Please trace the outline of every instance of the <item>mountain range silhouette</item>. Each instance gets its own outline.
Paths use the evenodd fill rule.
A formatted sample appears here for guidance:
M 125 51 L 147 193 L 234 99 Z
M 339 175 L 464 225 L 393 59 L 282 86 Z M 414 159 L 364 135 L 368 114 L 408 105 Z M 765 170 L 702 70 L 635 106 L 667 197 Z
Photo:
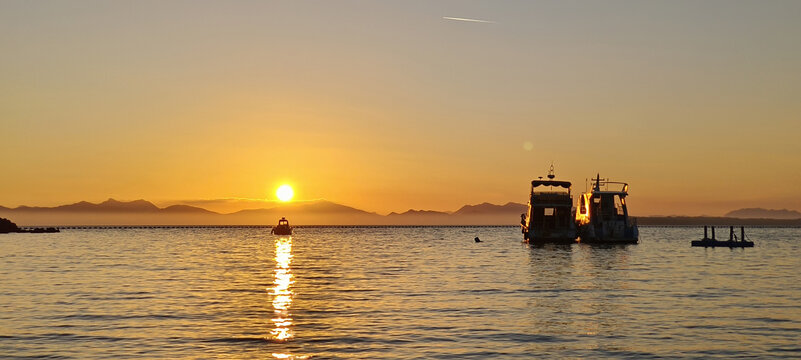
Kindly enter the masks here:
M 258 209 L 241 210 L 230 213 L 221 213 L 190 205 L 174 205 L 161 208 L 146 200 L 120 201 L 111 198 L 100 203 L 93 203 L 85 201 L 52 207 L 21 206 L 14 208 L 0 206 L 0 216 L 11 218 L 23 226 L 60 225 L 270 225 L 281 217 L 287 217 L 293 224 L 312 225 L 518 225 L 520 214 L 526 211 L 528 205 L 511 202 L 501 205 L 486 203 L 463 206 L 453 212 L 411 209 L 405 212 L 382 215 L 325 200 L 299 201 Z M 732 211 L 724 217 L 684 217 L 680 216 L 638 217 L 641 225 L 789 225 L 801 225 L 801 213 L 796 211 L 750 208 Z

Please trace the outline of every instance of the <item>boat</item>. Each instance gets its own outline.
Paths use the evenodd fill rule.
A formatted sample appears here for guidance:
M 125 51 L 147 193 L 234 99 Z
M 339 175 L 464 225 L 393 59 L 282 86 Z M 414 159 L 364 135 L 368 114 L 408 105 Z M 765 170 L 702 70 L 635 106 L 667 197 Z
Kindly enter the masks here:
M 707 233 L 707 225 L 704 228 L 704 238 L 700 240 L 691 241 L 691 247 L 727 247 L 731 248 L 738 247 L 754 247 L 754 243 L 751 241 L 747 241 L 745 236 L 744 227 L 741 227 L 741 235 L 739 240 L 734 231 L 734 227 L 730 225 L 730 235 L 728 241 L 715 240 L 715 229 L 713 225 L 712 230 L 712 238 L 708 238 Z
M 527 213 L 521 214 L 521 228 L 525 242 L 534 243 L 546 243 L 569 244 L 575 243 L 577 235 L 576 225 L 573 219 L 573 199 L 571 193 L 571 183 L 567 181 L 556 181 L 552 164 L 546 179 L 541 177 L 532 181 Z
M 607 179 L 601 179 L 598 173 L 596 178 L 591 180 L 591 190 L 580 196 L 576 217 L 576 225 L 578 229 L 579 242 L 584 243 L 625 244 L 636 244 L 638 240 L 638 229 L 636 221 L 629 217 L 626 201 L 628 194 L 628 184 L 623 182 L 614 182 Z M 621 185 L 621 190 L 608 190 L 609 185 Z
M 279 221 L 277 226 L 273 227 L 271 231 L 271 234 L 280 235 L 292 235 L 292 231 L 293 229 L 289 224 L 288 220 L 284 217 L 282 217 Z

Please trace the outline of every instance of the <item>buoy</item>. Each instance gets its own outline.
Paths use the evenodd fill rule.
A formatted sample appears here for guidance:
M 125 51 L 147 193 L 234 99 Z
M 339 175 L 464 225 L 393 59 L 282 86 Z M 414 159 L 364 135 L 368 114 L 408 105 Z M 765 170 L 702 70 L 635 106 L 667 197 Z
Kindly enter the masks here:
M 478 238 L 480 237 L 475 237 L 475 239 L 474 239 L 476 243 L 478 243 L 482 241 Z

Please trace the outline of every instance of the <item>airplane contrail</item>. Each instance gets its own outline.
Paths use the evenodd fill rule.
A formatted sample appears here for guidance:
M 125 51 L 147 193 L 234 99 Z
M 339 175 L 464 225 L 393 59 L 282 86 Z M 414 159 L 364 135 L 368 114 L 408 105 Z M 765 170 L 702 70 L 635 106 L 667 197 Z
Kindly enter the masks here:
M 464 21 L 468 22 L 487 23 L 496 23 L 493 21 L 484 20 L 467 18 L 451 17 L 442 17 L 442 18 L 447 20 Z

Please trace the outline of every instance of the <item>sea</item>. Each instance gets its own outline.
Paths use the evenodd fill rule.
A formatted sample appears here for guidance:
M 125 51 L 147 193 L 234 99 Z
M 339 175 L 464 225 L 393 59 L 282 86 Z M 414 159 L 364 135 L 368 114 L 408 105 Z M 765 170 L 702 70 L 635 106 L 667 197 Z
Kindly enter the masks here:
M 55 234 L 0 234 L 0 359 L 457 359 L 602 358 L 801 358 L 801 228 L 746 228 L 746 234 L 756 247 L 743 249 L 690 247 L 690 241 L 703 237 L 702 227 L 641 227 L 638 245 L 594 246 L 584 244 L 532 246 L 524 243 L 517 227 L 300 227 L 292 237 L 272 236 L 268 227 L 200 228 L 67 229 Z M 728 236 L 728 229 L 718 228 L 718 237 Z

